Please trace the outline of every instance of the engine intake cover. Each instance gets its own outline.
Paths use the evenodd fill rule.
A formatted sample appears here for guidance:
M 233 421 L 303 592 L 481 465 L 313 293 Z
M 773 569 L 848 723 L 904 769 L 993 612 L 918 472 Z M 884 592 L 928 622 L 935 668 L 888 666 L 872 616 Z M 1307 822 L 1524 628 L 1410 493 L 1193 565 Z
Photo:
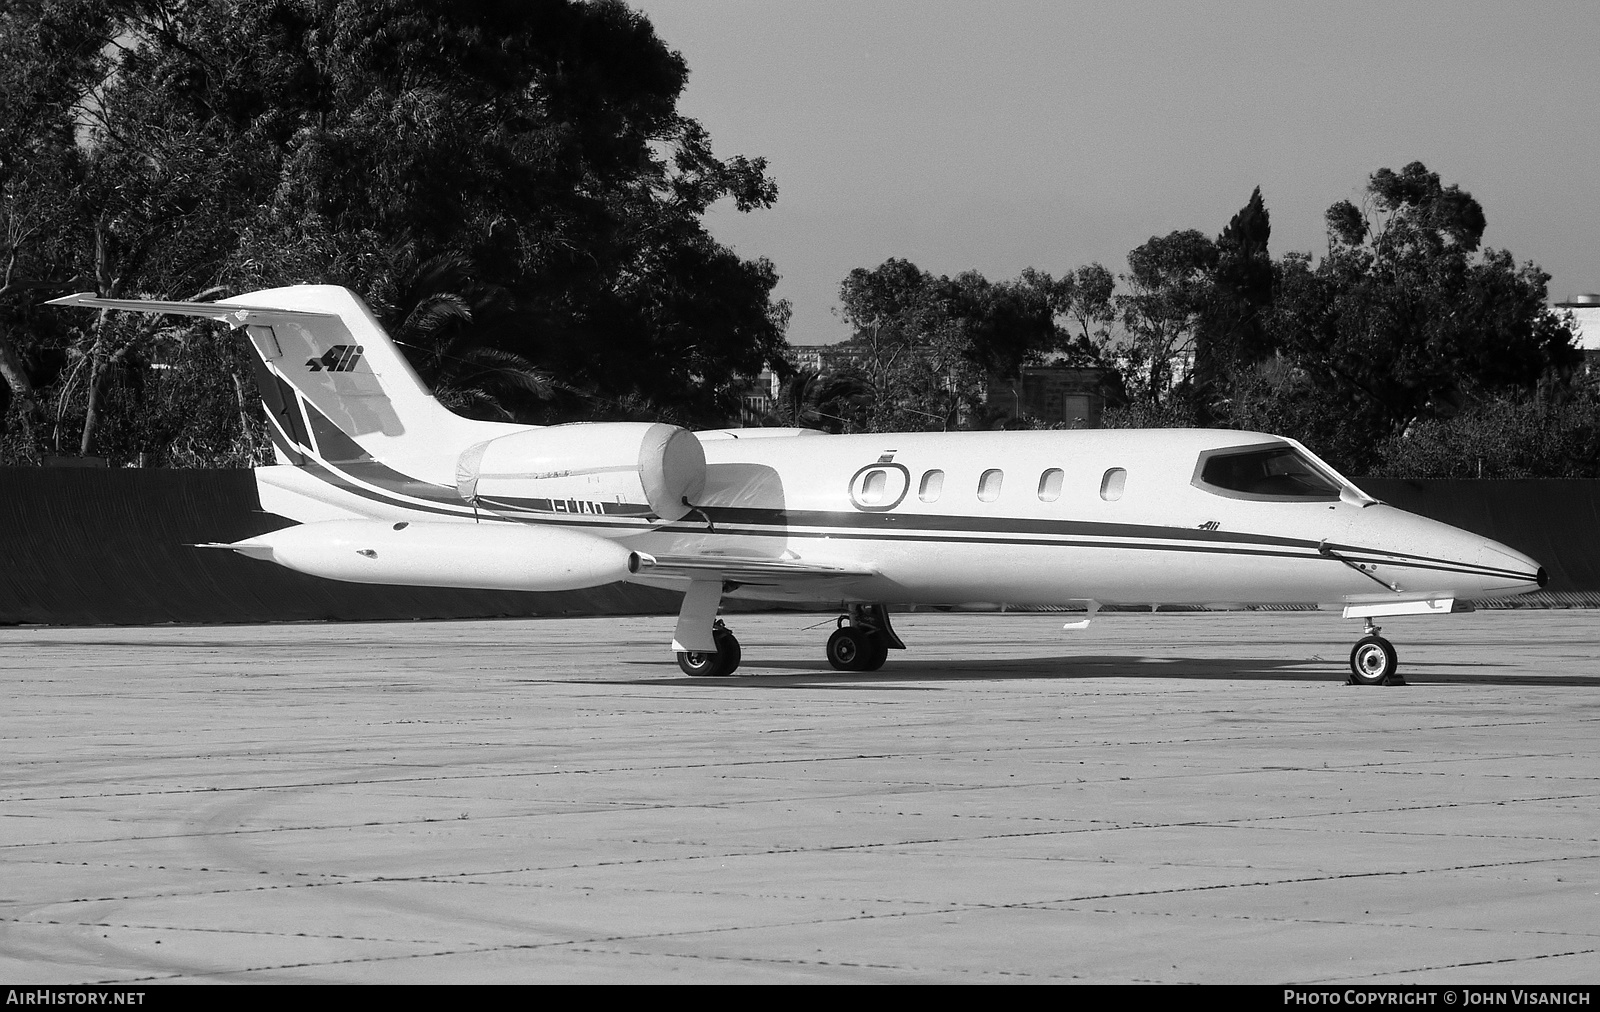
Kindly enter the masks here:
M 706 479 L 705 455 L 699 440 L 686 429 L 661 423 L 577 423 L 520 432 L 475 444 L 461 454 L 456 471 L 458 492 L 464 500 L 494 512 L 508 514 L 529 512 L 651 516 L 671 522 L 685 516 L 703 493 Z

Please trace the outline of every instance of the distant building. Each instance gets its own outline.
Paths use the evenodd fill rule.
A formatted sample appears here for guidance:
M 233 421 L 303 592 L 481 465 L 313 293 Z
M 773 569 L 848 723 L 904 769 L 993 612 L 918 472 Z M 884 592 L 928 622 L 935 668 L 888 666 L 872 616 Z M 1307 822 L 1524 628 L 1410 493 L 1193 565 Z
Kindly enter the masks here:
M 821 376 L 833 375 L 864 357 L 862 346 L 849 341 L 828 345 L 797 346 L 791 347 L 791 359 L 798 370 L 814 372 Z
M 1095 428 L 1099 426 L 1104 405 L 1104 398 L 1101 386 L 1107 370 L 1097 367 L 1074 367 L 1051 365 L 1023 366 L 1020 378 L 1020 390 L 1023 413 L 1032 418 L 1049 423 L 1062 423 L 1074 428 Z
M 1569 301 L 1554 304 L 1556 309 L 1571 310 L 1578 327 L 1578 346 L 1583 352 L 1587 363 L 1593 368 L 1600 364 L 1600 294 L 1585 293 Z
M 741 406 L 740 425 L 759 426 L 769 424 L 780 396 L 781 382 L 777 374 L 770 369 L 765 369 L 740 390 Z

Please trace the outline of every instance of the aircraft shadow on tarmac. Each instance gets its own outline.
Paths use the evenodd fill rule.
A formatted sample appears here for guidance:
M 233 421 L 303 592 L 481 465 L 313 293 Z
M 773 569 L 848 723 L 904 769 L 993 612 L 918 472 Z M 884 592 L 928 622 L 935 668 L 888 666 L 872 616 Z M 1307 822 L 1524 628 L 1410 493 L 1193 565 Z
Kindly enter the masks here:
M 696 686 L 741 685 L 777 688 L 831 686 L 881 686 L 908 681 L 982 681 L 1028 679 L 1088 679 L 1121 678 L 1169 680 L 1222 680 L 1308 682 L 1343 681 L 1349 673 L 1342 658 L 1275 659 L 1267 658 L 1167 658 L 1069 655 L 1052 657 L 960 660 L 891 661 L 877 672 L 840 672 L 803 660 L 770 660 L 749 664 L 750 670 L 724 677 L 679 679 L 683 684 Z M 1409 683 L 1565 687 L 1600 687 L 1600 675 L 1545 675 L 1463 670 L 1463 665 L 1450 663 L 1402 662 L 1400 673 Z M 642 661 L 636 663 L 657 665 L 664 662 Z M 1492 667 L 1481 662 L 1473 667 Z

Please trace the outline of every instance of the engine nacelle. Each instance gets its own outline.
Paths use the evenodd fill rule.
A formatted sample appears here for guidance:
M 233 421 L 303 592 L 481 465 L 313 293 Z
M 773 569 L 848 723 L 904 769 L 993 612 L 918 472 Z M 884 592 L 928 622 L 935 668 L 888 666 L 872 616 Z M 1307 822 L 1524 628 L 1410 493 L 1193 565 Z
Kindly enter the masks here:
M 248 556 L 264 559 L 307 574 L 347 582 L 457 588 L 538 591 L 566 591 L 599 586 L 623 580 L 641 567 L 641 557 L 607 539 L 567 529 L 500 522 L 468 523 L 395 522 L 370 520 L 333 520 L 298 525 L 225 546 Z
M 577 423 L 524 431 L 475 444 L 462 453 L 457 464 L 457 488 L 463 499 L 492 511 L 513 512 L 587 513 L 630 516 L 654 516 L 670 522 L 685 516 L 703 493 L 706 479 L 705 453 L 698 439 L 686 429 L 661 423 Z

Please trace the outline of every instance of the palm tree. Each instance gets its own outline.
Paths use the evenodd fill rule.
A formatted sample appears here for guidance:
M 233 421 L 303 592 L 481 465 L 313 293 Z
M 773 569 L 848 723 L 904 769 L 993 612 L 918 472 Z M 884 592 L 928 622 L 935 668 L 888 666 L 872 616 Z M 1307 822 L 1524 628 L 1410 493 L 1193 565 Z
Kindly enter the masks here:
M 403 283 L 396 304 L 391 333 L 440 403 L 459 414 L 482 419 L 513 420 L 516 400 L 531 397 L 542 402 L 551 398 L 557 385 L 549 373 L 519 354 L 505 349 L 505 345 L 515 343 L 526 322 L 518 313 L 515 299 L 504 287 L 476 280 L 473 262 L 462 254 L 448 253 L 421 263 Z
M 778 425 L 818 428 L 835 433 L 859 428 L 860 419 L 871 401 L 871 391 L 858 375 L 848 372 L 824 377 L 817 370 L 799 370 L 787 379 L 774 406 L 771 418 Z

